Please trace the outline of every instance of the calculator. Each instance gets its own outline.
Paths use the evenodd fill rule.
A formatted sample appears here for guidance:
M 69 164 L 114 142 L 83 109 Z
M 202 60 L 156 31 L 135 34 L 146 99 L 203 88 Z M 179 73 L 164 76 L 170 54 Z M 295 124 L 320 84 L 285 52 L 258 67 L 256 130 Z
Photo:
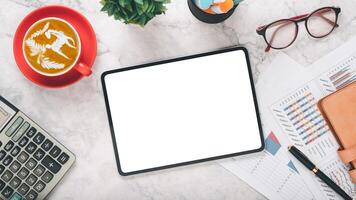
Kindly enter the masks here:
M 75 155 L 71 152 L 53 137 L 18 109 L 0 95 L 0 199 L 8 200 L 32 200 L 36 199 L 40 200 L 45 198 L 49 193 L 63 177 L 75 161 Z

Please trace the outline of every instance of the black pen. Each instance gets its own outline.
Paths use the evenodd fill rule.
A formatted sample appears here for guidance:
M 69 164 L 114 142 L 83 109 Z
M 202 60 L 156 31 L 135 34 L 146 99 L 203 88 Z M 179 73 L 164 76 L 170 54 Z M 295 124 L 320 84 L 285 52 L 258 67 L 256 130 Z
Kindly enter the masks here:
M 334 182 L 319 169 L 308 159 L 306 155 L 305 155 L 298 149 L 294 146 L 289 146 L 288 148 L 289 152 L 307 168 L 310 170 L 318 177 L 323 181 L 331 188 L 342 197 L 347 200 L 352 200 L 352 198 L 344 191 Z

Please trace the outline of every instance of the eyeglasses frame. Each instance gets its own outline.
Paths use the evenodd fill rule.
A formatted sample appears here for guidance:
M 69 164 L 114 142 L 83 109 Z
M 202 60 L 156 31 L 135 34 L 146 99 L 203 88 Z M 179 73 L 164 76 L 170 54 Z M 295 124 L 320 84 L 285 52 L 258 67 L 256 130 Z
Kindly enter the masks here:
M 334 31 L 335 28 L 339 26 L 338 23 L 339 14 L 341 13 L 341 8 L 339 7 L 334 7 L 331 6 L 327 7 L 323 7 L 316 10 L 308 14 L 299 15 L 294 17 L 283 19 L 278 20 L 263 26 L 258 27 L 256 31 L 258 35 L 264 36 L 263 37 L 268 46 L 265 50 L 267 53 L 272 47 L 272 49 L 276 49 L 278 50 L 287 48 L 293 44 L 297 38 L 299 31 L 299 25 L 297 25 L 301 22 L 305 22 L 305 27 L 309 35 L 314 38 L 322 38 L 327 36 Z M 283 47 L 275 47 L 271 46 L 266 37 L 266 32 L 269 27 L 274 24 L 283 21 L 289 21 L 295 24 L 296 28 L 294 37 L 293 39 L 287 46 Z M 324 9 L 330 9 L 334 10 L 335 14 L 336 14 L 335 23 L 332 29 L 326 34 L 322 36 L 314 36 L 310 31 L 307 24 L 308 23 L 308 19 L 316 13 Z

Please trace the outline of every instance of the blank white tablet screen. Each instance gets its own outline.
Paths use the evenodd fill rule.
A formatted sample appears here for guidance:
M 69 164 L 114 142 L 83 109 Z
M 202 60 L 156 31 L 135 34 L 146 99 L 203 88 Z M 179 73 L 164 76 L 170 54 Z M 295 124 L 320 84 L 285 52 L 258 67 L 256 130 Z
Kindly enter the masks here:
M 247 64 L 244 51 L 240 50 L 174 62 L 115 73 L 107 74 L 104 78 L 116 142 L 121 171 L 127 173 L 180 163 L 237 153 L 261 148 L 261 138 Z

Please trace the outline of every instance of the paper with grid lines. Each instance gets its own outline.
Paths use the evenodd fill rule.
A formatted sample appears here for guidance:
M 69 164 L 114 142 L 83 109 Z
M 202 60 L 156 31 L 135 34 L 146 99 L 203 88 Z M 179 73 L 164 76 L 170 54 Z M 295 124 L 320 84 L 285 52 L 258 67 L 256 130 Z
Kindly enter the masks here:
M 355 81 L 356 81 L 356 45 L 356 39 L 353 39 L 309 67 L 313 70 L 300 79 L 303 84 L 296 87 L 288 93 L 280 98 L 276 98 L 276 101 L 268 106 L 270 112 L 272 115 L 270 122 L 275 124 L 279 136 L 287 136 L 288 142 L 298 147 L 325 173 L 350 195 L 356 198 L 355 187 L 348 174 L 349 167 L 344 165 L 340 160 L 336 152 L 339 146 L 317 107 L 316 103 L 323 97 Z M 309 172 L 305 178 L 310 186 L 316 186 L 320 192 L 318 196 L 324 199 L 341 199 L 338 195 L 320 180 L 314 177 Z
M 257 95 L 263 111 L 264 121 L 269 127 L 280 141 L 282 147 L 285 148 L 291 143 L 301 149 L 323 171 L 350 195 L 356 199 L 355 187 L 350 178 L 347 172 L 349 168 L 342 163 L 338 157 L 336 151 L 339 147 L 335 139 L 330 131 L 316 105 L 319 99 L 335 91 L 356 80 L 356 38 L 355 38 L 318 61 L 308 68 L 310 71 L 301 70 L 297 73 L 293 67 L 298 67 L 298 65 L 292 64 L 283 56 L 277 56 L 275 60 L 284 60 L 281 62 L 276 62 L 272 63 L 271 68 L 260 82 L 257 87 Z M 238 159 L 228 164 L 223 164 L 223 166 L 258 190 L 267 197 L 273 199 L 296 199 L 296 193 L 290 193 L 286 196 L 273 189 L 278 188 L 280 179 L 287 177 L 287 173 L 278 167 L 271 168 L 272 164 L 261 160 L 259 156 L 249 157 L 249 160 Z M 298 171 L 301 178 L 309 190 L 297 189 L 309 195 L 311 191 L 315 199 L 326 199 L 330 200 L 341 199 L 336 193 L 302 166 L 299 162 L 292 158 L 292 161 Z M 262 174 L 253 174 L 251 168 L 255 168 L 257 164 Z M 272 157 L 265 156 L 264 160 L 274 161 Z M 292 180 L 298 185 L 302 184 L 293 179 Z M 285 159 L 290 155 L 286 154 Z M 277 170 L 279 175 L 275 175 Z
M 291 199 L 296 200 L 303 199 L 308 200 L 315 199 L 314 196 L 303 179 L 303 177 L 295 166 L 295 162 L 291 160 L 292 157 L 288 154 L 287 149 L 282 144 L 282 140 L 285 138 L 278 138 L 268 125 L 264 123 L 263 128 L 265 137 L 266 149 L 261 153 L 235 158 L 229 161 L 219 162 L 222 166 L 246 182 L 252 187 L 261 193 L 269 199 L 280 200 Z M 303 74 L 302 67 L 296 63 L 287 56 L 283 54 L 279 54 L 271 65 L 271 66 L 278 66 L 278 68 L 273 68 L 265 73 L 266 78 L 260 77 L 259 82 L 256 87 L 259 100 L 267 98 L 261 98 L 260 94 L 264 92 L 262 90 L 271 91 L 275 84 L 270 79 L 268 74 L 276 76 L 276 73 L 291 72 L 294 74 Z M 262 122 L 266 122 L 264 116 L 267 111 L 263 109 L 261 109 Z

